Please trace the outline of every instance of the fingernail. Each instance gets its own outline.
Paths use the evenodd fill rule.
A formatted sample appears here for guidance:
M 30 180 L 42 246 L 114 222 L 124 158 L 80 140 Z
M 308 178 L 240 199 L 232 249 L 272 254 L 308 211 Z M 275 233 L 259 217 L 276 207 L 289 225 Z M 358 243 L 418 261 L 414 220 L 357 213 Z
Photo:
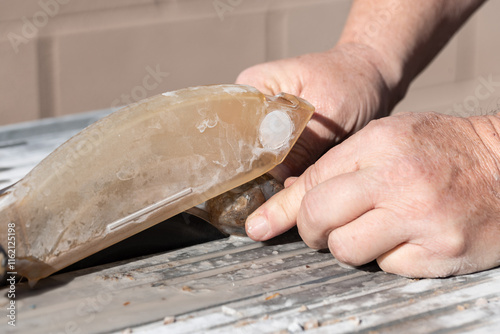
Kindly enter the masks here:
M 266 218 L 260 215 L 258 215 L 253 217 L 249 217 L 247 223 L 247 233 L 249 237 L 255 240 L 261 240 L 268 234 L 269 230 L 269 223 Z

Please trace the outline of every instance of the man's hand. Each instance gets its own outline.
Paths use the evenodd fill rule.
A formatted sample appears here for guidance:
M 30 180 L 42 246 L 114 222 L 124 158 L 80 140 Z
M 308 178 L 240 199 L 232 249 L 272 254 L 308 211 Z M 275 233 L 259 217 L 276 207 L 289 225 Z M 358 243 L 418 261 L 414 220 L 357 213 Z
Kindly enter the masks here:
M 321 155 L 330 148 L 367 124 L 373 118 L 386 115 L 397 101 L 388 99 L 392 95 L 376 65 L 381 62 L 380 57 L 374 50 L 358 45 L 345 44 L 323 53 L 319 53 L 257 65 L 246 70 L 239 75 L 236 83 L 252 85 L 264 93 L 272 95 L 284 92 L 304 98 L 315 106 L 316 112 L 307 128 L 283 164 L 274 169 L 271 173 L 281 181 L 292 175 L 299 175 Z
M 254 66 L 241 73 L 236 82 L 240 84 L 250 84 L 268 95 L 284 92 L 299 96 L 307 100 L 316 107 L 317 112 L 294 148 L 285 161 L 271 172 L 277 179 L 282 180 L 291 175 L 298 175 L 317 159 L 325 151 L 360 129 L 372 119 L 387 115 L 395 105 L 404 95 L 413 78 L 431 61 L 461 25 L 485 0 L 445 0 L 423 1 L 383 0 L 355 0 L 342 35 L 334 48 L 328 51 Z
M 465 119 L 429 113 L 423 114 L 406 113 L 372 122 L 362 130 L 331 150 L 299 177 L 286 181 L 287 188 L 270 199 L 247 220 L 247 234 L 255 240 L 267 240 L 287 230 L 296 224 L 303 239 L 312 248 L 319 249 L 328 247 L 337 259 L 350 265 L 360 265 L 376 259 L 384 271 L 412 277 L 439 277 L 474 272 L 500 265 L 500 117 L 488 116 Z

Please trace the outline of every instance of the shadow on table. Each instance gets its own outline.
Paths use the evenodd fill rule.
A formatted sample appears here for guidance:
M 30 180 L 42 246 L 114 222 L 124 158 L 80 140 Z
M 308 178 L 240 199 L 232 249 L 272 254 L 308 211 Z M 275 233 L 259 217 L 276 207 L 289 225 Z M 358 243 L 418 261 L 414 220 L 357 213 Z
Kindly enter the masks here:
M 34 287 L 30 288 L 26 281 L 16 284 L 16 300 L 31 296 L 38 295 L 67 284 L 77 277 L 119 265 L 134 258 L 143 257 L 224 238 L 225 236 L 212 226 L 204 221 L 188 214 L 182 213 L 120 242 L 79 261 L 48 277 L 39 281 Z
M 270 246 L 291 243 L 302 241 L 300 236 L 296 227 L 292 228 L 292 229 L 285 233 L 270 240 L 263 242 L 266 245 Z M 364 265 L 355 267 L 345 264 L 339 262 L 339 266 L 348 269 L 354 269 L 372 273 L 380 272 L 382 271 L 375 260 L 371 262 Z M 327 249 L 317 250 L 317 252 L 326 254 L 331 252 Z

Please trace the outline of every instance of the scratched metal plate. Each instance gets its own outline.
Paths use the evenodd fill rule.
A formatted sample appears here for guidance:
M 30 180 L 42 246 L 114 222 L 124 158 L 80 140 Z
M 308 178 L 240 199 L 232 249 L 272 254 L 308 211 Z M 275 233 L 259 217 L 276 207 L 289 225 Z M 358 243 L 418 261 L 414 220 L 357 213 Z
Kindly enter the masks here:
M 158 231 L 122 245 L 116 252 L 145 247 L 154 236 L 164 237 L 165 249 L 160 254 L 143 256 L 56 275 L 42 281 L 32 290 L 24 283 L 16 285 L 17 327 L 9 327 L 5 316 L 0 317 L 0 333 L 33 333 L 34 329 L 40 333 L 102 333 L 106 332 L 159 333 L 292 333 L 305 331 L 309 333 L 402 333 L 500 333 L 500 269 L 447 279 L 412 280 L 381 272 L 374 264 L 359 268 L 349 268 L 338 263 L 329 253 L 315 252 L 306 247 L 294 232 L 267 243 L 256 243 L 246 238 L 227 238 L 216 240 L 220 236 L 188 217 L 182 216 L 170 225 L 174 229 Z M 52 150 L 81 129 L 110 111 L 93 113 L 0 128 L 0 188 L 15 182 Z M 194 246 L 170 245 L 178 250 L 165 251 L 169 244 L 182 239 L 200 243 Z M 4 310 L 9 300 L 4 287 L 0 292 L 0 308 Z

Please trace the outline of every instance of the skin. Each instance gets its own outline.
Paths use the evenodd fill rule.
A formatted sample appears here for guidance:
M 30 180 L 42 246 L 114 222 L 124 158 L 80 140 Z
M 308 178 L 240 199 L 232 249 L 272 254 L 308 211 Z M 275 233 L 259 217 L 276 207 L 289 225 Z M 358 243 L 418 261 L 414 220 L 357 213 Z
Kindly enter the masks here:
M 408 113 L 372 120 L 386 115 L 403 96 L 412 80 L 440 50 L 453 34 L 483 1 L 443 0 L 413 2 L 356 0 L 353 5 L 346 27 L 337 45 L 325 52 L 258 65 L 241 73 L 236 82 L 253 85 L 270 95 L 285 91 L 305 98 L 316 106 L 317 113 L 296 148 L 285 162 L 271 172 L 278 178 L 285 180 L 286 189 L 273 197 L 253 213 L 246 222 L 247 235 L 256 240 L 267 240 L 297 225 L 300 235 L 309 246 L 316 249 L 328 248 L 339 261 L 356 266 L 376 260 L 384 271 L 411 277 L 441 277 L 474 272 L 498 266 L 500 262 L 500 186 L 500 118 L 493 115 L 463 118 L 427 113 Z M 376 22 L 377 29 L 366 30 Z

